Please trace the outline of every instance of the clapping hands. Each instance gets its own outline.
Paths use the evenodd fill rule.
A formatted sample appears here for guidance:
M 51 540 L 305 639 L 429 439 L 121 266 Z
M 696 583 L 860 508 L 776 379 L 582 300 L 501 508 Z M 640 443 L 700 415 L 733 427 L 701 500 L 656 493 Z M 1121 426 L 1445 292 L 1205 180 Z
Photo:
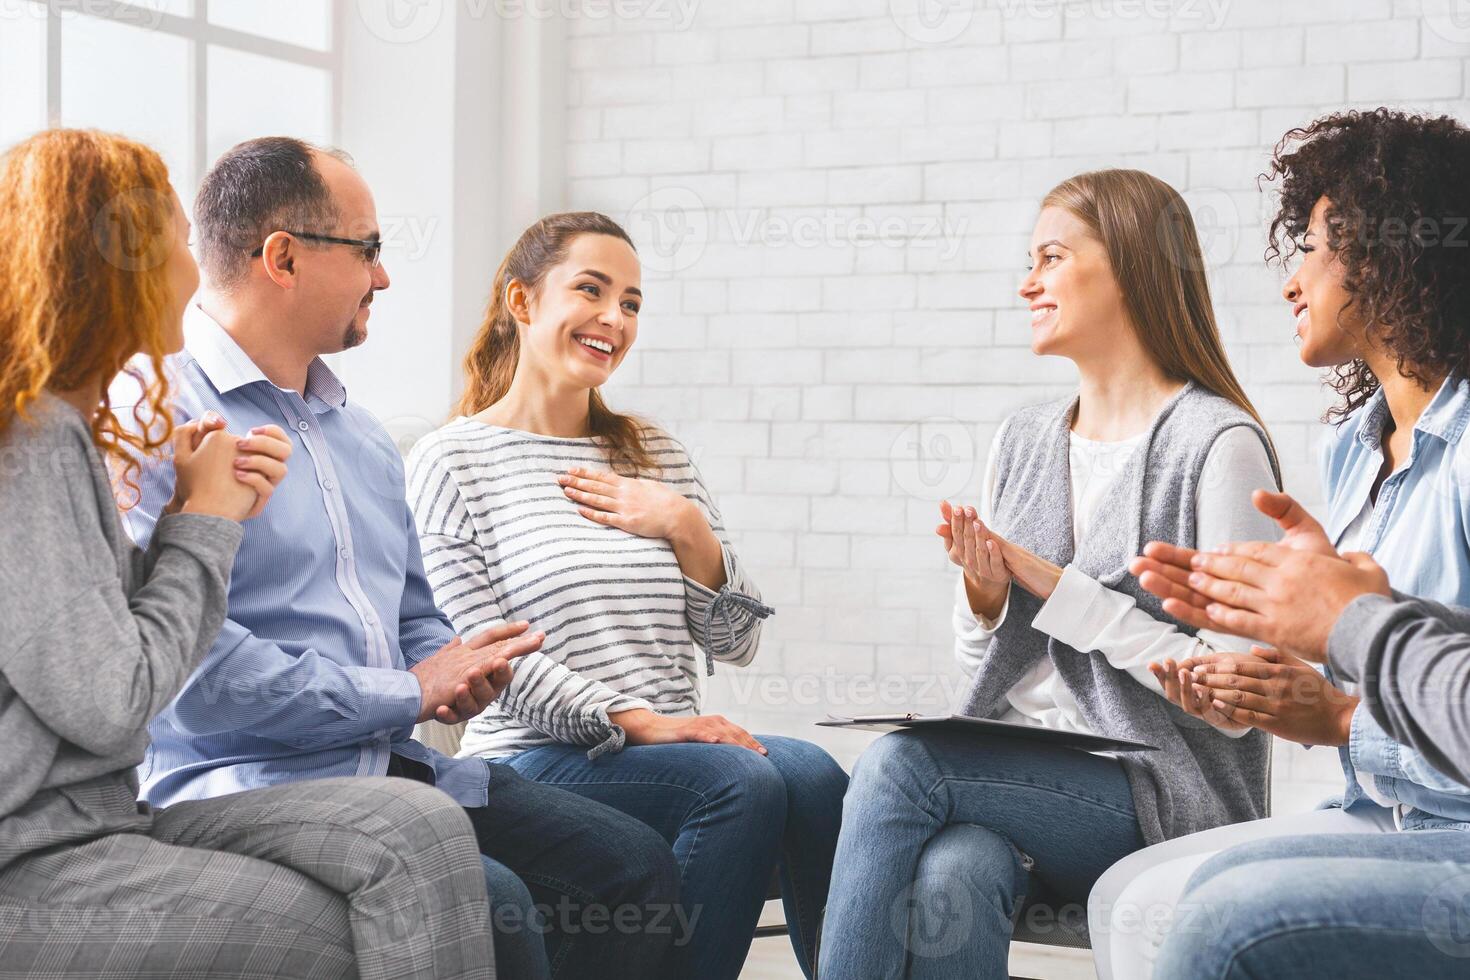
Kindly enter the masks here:
M 943 540 L 951 562 L 960 567 L 969 581 L 978 586 L 1010 583 L 1011 574 L 1006 566 L 1002 550 L 1004 542 L 981 521 L 973 507 L 954 507 L 947 501 L 940 503 L 940 512 L 944 522 L 936 528 L 936 532 Z
M 1165 612 L 1194 627 L 1239 635 L 1292 653 L 1308 661 L 1325 662 L 1328 637 L 1337 618 L 1350 602 L 1364 594 L 1390 594 L 1387 575 L 1366 553 L 1337 554 L 1320 525 L 1290 496 L 1259 490 L 1252 499 L 1258 510 L 1276 520 L 1285 533 L 1281 543 L 1252 542 L 1228 545 L 1214 552 L 1201 552 L 1161 542 L 1151 542 L 1129 566 L 1145 589 L 1164 599 Z

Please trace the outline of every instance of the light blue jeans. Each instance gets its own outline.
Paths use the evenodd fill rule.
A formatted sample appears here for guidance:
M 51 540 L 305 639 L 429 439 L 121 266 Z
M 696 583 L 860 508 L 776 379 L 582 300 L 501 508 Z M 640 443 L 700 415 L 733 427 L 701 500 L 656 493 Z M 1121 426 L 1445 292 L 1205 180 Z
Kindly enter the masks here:
M 1186 901 L 1201 911 L 1195 921 L 1206 928 L 1171 934 L 1160 950 L 1154 976 L 1171 980 L 1244 980 L 1248 978 L 1321 976 L 1341 980 L 1352 978 L 1470 976 L 1470 833 L 1460 828 L 1368 834 L 1336 834 L 1275 838 L 1239 845 L 1214 856 L 1197 870 L 1187 886 Z
M 874 978 L 1005 978 L 1013 917 L 1030 890 L 1056 904 L 1075 903 L 1079 921 L 1092 883 L 1113 862 L 1143 846 L 1127 778 L 1117 760 L 1016 739 L 904 732 L 878 738 L 858 760 L 846 800 L 820 949 L 819 977 L 847 980 Z

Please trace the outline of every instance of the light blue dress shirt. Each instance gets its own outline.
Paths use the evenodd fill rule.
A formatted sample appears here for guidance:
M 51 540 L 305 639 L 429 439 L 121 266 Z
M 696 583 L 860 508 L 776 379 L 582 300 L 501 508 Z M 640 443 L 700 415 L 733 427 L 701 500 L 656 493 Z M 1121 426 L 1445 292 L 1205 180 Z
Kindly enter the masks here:
M 485 806 L 489 772 L 483 759 L 452 759 L 410 739 L 421 705 L 421 688 L 409 669 L 454 638 L 451 624 L 436 606 L 424 572 L 416 527 L 406 502 L 402 457 L 372 414 L 348 402 L 344 386 L 320 359 L 309 368 L 305 396 L 274 386 L 220 325 L 195 308 L 187 319 L 185 351 L 167 361 L 177 419 L 187 421 L 214 409 L 236 434 L 267 423 L 282 426 L 294 444 L 287 474 L 261 516 L 247 522 L 230 583 L 228 619 L 212 648 L 180 694 L 150 726 L 151 746 L 139 771 L 143 799 L 157 806 L 311 778 L 386 774 L 391 753 L 408 757 L 433 767 L 439 787 L 465 806 Z M 133 539 L 145 545 L 175 483 L 171 463 L 152 462 L 140 478 L 141 502 L 124 516 Z
M 1384 481 L 1357 549 L 1368 552 L 1383 566 L 1396 590 L 1451 605 L 1470 606 L 1470 443 L 1463 439 L 1470 416 L 1470 381 L 1452 377 L 1445 381 L 1414 427 L 1408 461 Z M 1470 788 L 1434 769 L 1417 751 L 1392 739 L 1361 704 L 1353 717 L 1349 744 L 1339 750 L 1347 780 L 1343 806 L 1372 803 L 1356 777 L 1371 774 L 1378 795 L 1404 805 L 1401 819 L 1406 829 L 1470 824 Z M 1382 438 L 1391 415 L 1381 389 L 1337 429 L 1326 448 L 1324 485 L 1328 495 L 1328 534 L 1336 544 L 1369 502 L 1373 485 L 1384 463 Z

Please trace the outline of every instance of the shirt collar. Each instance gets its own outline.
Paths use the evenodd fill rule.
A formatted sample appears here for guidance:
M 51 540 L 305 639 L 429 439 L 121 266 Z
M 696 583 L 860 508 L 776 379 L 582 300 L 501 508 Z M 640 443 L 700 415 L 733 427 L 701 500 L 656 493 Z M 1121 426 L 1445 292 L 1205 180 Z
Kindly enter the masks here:
M 1444 382 L 1417 422 L 1415 428 L 1450 443 L 1457 443 L 1463 434 L 1470 419 L 1470 382 L 1451 375 Z
M 192 306 L 185 317 L 185 348 L 220 395 L 259 382 L 271 383 L 255 363 L 221 325 L 200 307 Z M 331 407 L 340 409 L 346 404 L 346 388 L 319 356 L 307 368 L 306 395 L 313 395 Z
M 1445 380 L 1416 423 L 1415 430 L 1453 444 L 1458 442 L 1470 420 L 1470 382 L 1452 375 Z M 1381 386 L 1363 406 L 1363 423 L 1357 433 L 1357 439 L 1364 446 L 1375 451 L 1380 449 L 1384 430 L 1390 419 L 1389 408 Z

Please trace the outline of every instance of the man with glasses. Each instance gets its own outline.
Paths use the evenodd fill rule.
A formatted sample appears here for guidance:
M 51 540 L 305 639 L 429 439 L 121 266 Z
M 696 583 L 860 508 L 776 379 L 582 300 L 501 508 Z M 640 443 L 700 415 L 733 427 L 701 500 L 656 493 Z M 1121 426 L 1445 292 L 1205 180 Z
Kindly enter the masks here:
M 467 809 L 480 841 L 492 903 L 497 965 L 501 977 L 652 976 L 688 919 L 677 905 L 677 871 L 669 845 L 642 824 L 608 807 L 520 777 L 507 766 L 445 756 L 412 739 L 415 722 L 458 722 L 481 712 L 509 682 L 512 658 L 541 645 L 529 624 L 505 624 L 461 641 L 432 600 L 396 447 L 371 414 L 348 400 L 346 389 L 320 358 L 365 343 L 374 294 L 388 287 L 373 196 L 346 156 L 281 137 L 242 143 L 224 155 L 204 179 L 194 208 L 205 287 L 186 325 L 186 348 L 169 363 L 177 413 L 184 418 L 223 417 L 235 432 L 274 423 L 290 433 L 297 453 L 265 516 L 249 523 L 229 583 L 229 618 L 206 658 L 177 699 L 150 726 L 151 745 L 140 773 L 143 797 L 156 807 L 302 779 L 393 774 L 437 785 Z M 131 534 L 145 544 L 173 491 L 172 466 L 155 461 L 145 464 L 139 505 L 126 514 Z

